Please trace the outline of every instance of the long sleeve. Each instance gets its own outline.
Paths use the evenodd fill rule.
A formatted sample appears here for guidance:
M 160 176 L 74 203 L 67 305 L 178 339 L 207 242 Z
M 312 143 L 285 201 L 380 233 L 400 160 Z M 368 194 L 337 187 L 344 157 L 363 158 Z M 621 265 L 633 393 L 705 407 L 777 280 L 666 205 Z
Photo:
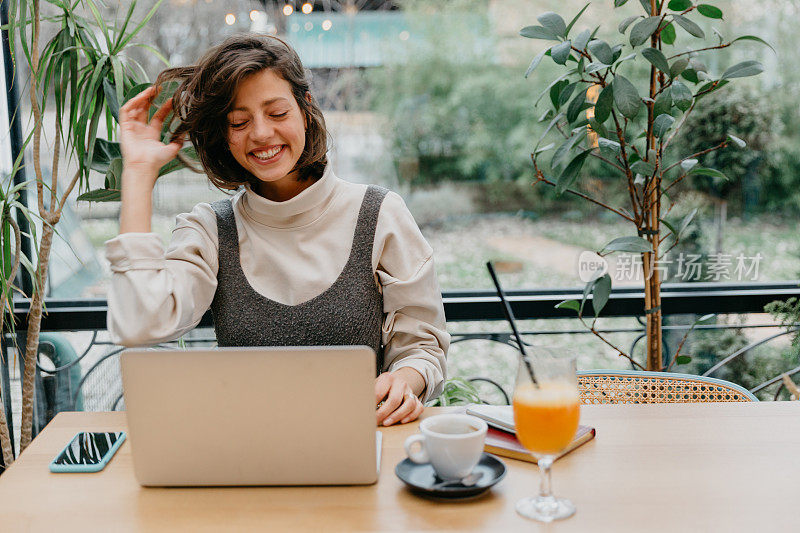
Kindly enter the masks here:
M 129 233 L 120 235 L 106 242 L 106 256 L 110 264 L 112 275 L 108 298 L 108 327 L 113 342 L 125 346 L 144 346 L 175 339 L 195 327 L 209 307 L 216 289 L 218 270 L 215 216 L 208 204 L 199 204 L 191 213 L 178 216 L 177 223 L 166 251 L 158 236 L 152 233 Z
M 431 400 L 441 393 L 446 375 L 446 355 L 451 337 L 446 331 L 446 324 L 441 294 L 436 278 L 431 248 L 422 235 L 402 199 L 394 193 L 389 193 L 384 200 L 379 217 L 375 246 L 378 278 L 383 292 L 385 316 L 382 331 L 384 346 L 384 370 L 391 371 L 404 367 L 410 367 L 418 371 L 425 379 L 426 388 L 422 397 L 423 401 Z

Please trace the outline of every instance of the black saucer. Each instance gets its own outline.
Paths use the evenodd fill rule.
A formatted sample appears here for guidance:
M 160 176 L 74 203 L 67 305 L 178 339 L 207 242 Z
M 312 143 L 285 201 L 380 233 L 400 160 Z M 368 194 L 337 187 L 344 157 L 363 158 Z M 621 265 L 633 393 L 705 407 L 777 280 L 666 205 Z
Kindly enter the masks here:
M 443 481 L 436 474 L 433 468 L 429 463 L 423 464 L 417 464 L 407 458 L 396 465 L 395 474 L 414 491 L 431 497 L 453 499 L 472 497 L 484 492 L 501 480 L 506 475 L 506 467 L 499 459 L 484 452 L 479 462 L 472 472 L 483 472 L 483 474 L 475 485 L 467 487 L 459 483 L 454 483 L 438 489 L 432 489 L 434 485 Z

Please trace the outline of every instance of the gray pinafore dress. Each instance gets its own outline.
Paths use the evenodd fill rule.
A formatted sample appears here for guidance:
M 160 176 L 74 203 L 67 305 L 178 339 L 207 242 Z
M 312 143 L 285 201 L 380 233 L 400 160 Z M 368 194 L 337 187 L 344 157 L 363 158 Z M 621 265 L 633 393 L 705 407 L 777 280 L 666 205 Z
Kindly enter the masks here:
M 216 334 L 219 346 L 304 346 L 327 345 L 367 345 L 377 353 L 377 370 L 381 371 L 383 355 L 382 344 L 383 298 L 376 284 L 372 267 L 372 252 L 378 214 L 387 190 L 370 184 L 367 189 L 359 212 L 350 254 L 346 265 L 334 283 L 318 296 L 297 305 L 286 305 L 267 298 L 256 291 L 247 280 L 241 268 L 238 232 L 230 199 L 221 200 L 211 204 L 217 218 L 219 254 L 218 286 L 211 306 Z

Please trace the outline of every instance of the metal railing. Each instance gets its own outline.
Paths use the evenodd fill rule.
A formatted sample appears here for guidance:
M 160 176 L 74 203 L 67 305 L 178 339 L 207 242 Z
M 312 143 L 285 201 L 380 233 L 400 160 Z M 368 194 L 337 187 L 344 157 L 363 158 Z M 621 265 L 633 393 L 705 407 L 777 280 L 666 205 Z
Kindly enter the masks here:
M 54 348 L 44 341 L 40 347 L 40 360 L 37 364 L 37 382 L 44 396 L 55 397 L 60 390 L 70 398 L 68 408 L 75 408 L 91 380 L 108 365 L 118 365 L 118 356 L 124 349 L 98 338 L 98 332 L 106 329 L 107 303 L 105 299 L 49 299 L 46 303 L 47 313 L 42 320 L 42 330 L 50 332 L 92 332 L 86 346 L 77 351 L 74 358 L 66 362 L 45 366 L 43 361 Z M 800 296 L 800 282 L 751 284 L 696 283 L 688 284 L 664 284 L 662 292 L 662 306 L 665 316 L 680 315 L 763 313 L 764 306 L 769 302 Z M 540 290 L 509 290 L 507 296 L 518 320 L 574 318 L 574 312 L 555 308 L 564 299 L 582 299 L 582 288 Z M 504 321 L 500 300 L 493 291 L 447 291 L 442 294 L 448 323 L 487 321 Z M 613 291 L 600 317 L 641 317 L 643 313 L 643 291 L 635 288 L 622 288 Z M 516 349 L 516 341 L 509 331 L 493 332 L 465 332 L 451 331 L 453 345 L 475 340 L 496 342 Z M 796 332 L 800 327 L 794 326 L 747 345 L 723 358 L 702 375 L 711 375 L 755 348 L 773 339 Z M 706 324 L 694 326 L 690 320 L 685 324 L 666 323 L 663 330 L 680 332 L 693 328 L 697 331 L 774 327 L 769 324 L 736 325 L 722 324 Z M 211 314 L 207 312 L 194 334 L 184 338 L 185 343 L 211 345 L 216 342 L 213 333 L 200 330 L 212 326 Z M 580 327 L 566 329 L 542 329 L 522 331 L 523 338 L 532 339 L 547 335 L 587 335 L 589 331 Z M 627 333 L 635 335 L 630 354 L 644 336 L 644 326 L 640 320 L 630 327 L 611 327 L 599 330 L 604 334 Z M 17 335 L 23 335 L 27 324 L 28 301 L 18 300 L 14 302 Z M 121 384 L 114 384 L 119 388 L 109 392 L 102 408 L 114 410 L 123 407 Z M 775 376 L 751 389 L 755 393 L 774 386 L 779 394 L 781 389 L 781 376 Z M 495 386 L 507 401 L 509 392 L 491 378 L 480 376 L 471 379 Z M 65 374 L 79 365 L 82 377 L 76 382 L 65 379 Z M 9 390 L 9 368 L 0 363 L 4 390 Z M 39 412 L 37 427 L 46 422 L 50 412 Z M 8 361 L 10 338 L 4 340 L 4 361 Z M 40 398 L 35 404 L 40 411 L 46 410 Z M 787 372 L 790 376 L 800 373 L 799 366 Z M 98 348 L 105 350 L 100 356 L 92 351 Z M 20 346 L 25 344 L 21 336 L 16 340 Z M 586 313 L 592 313 L 589 299 Z M 667 350 L 665 357 L 668 363 L 670 355 Z M 67 386 L 66 392 L 58 388 Z M 7 413 L 12 407 L 7 403 Z M 118 366 L 110 374 L 118 372 Z

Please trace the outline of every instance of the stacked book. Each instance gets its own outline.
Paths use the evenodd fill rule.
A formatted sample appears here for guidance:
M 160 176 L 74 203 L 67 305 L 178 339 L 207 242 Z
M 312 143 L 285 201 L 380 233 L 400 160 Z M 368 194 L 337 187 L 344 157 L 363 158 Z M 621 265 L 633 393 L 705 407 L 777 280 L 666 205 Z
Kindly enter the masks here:
M 519 441 L 515 434 L 513 411 L 512 406 L 475 405 L 467 406 L 466 413 L 485 420 L 489 426 L 485 440 L 484 452 L 496 455 L 535 463 L 536 459 Z M 570 444 L 557 458 L 562 457 L 594 438 L 596 433 L 595 428 L 583 425 L 579 425 L 575 436 Z

